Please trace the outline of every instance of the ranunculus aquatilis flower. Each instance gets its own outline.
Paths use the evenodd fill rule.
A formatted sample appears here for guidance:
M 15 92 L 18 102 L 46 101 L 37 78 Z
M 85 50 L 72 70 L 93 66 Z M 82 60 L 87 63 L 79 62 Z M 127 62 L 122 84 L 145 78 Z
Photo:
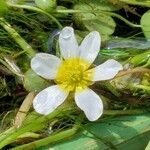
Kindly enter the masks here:
M 73 28 L 69 27 L 62 28 L 59 38 L 59 44 L 61 53 L 63 60 L 53 55 L 44 53 L 40 53 L 36 54 L 34 58 L 32 58 L 31 63 L 31 68 L 40 76 L 46 79 L 54 80 L 56 84 L 45 89 L 38 93 L 33 101 L 33 106 L 36 111 L 41 114 L 46 115 L 52 112 L 59 106 L 63 103 L 68 96 L 70 92 L 74 92 L 74 98 L 77 105 L 81 110 L 83 110 L 88 120 L 93 121 L 97 120 L 101 116 L 103 112 L 103 103 L 100 97 L 92 90 L 88 87 L 96 81 L 108 80 L 114 78 L 119 71 L 123 69 L 122 65 L 118 62 L 112 59 L 108 60 L 102 64 L 94 68 L 91 67 L 91 65 L 94 61 L 98 54 L 100 49 L 101 39 L 99 32 L 95 31 L 91 32 L 85 37 L 80 46 L 78 44 L 74 32 Z

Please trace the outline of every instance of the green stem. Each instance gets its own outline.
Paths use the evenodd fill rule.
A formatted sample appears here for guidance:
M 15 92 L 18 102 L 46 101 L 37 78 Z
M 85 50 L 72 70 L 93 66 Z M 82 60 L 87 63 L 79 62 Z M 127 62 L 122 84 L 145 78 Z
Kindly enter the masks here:
M 131 63 L 135 66 L 137 66 L 145 62 L 150 59 L 150 50 L 146 51 L 142 53 L 135 56 L 129 60 L 130 62 Z
M 0 18 L 0 24 L 8 33 L 16 42 L 30 57 L 35 55 L 35 52 L 29 44 L 17 33 L 15 29 L 13 29 L 9 23 L 3 18 Z
M 48 13 L 38 8 L 31 6 L 24 5 L 20 5 L 9 3 L 8 4 L 9 6 L 14 7 L 26 9 L 34 11 L 40 13 L 47 15 L 49 17 L 54 21 L 56 22 L 60 29 L 61 27 L 62 29 L 62 26 L 57 19 Z M 141 27 L 141 25 L 138 25 L 134 24 L 121 16 L 115 13 L 110 12 L 100 11 L 100 12 L 105 14 L 110 15 L 119 19 L 123 21 L 127 24 L 133 27 Z M 84 13 L 88 12 L 89 14 L 89 11 L 78 10 L 74 10 L 70 9 L 71 10 L 58 10 L 54 12 L 59 13 Z
M 15 130 L 15 129 L 16 128 L 12 127 L 7 130 L 1 133 L 0 134 L 0 141 L 1 141 L 9 134 L 13 133 Z
M 140 1 L 142 2 L 139 1 L 138 3 L 138 1 L 130 0 L 119 0 L 122 2 L 133 5 L 137 5 L 146 7 L 150 7 L 150 5 L 149 1 L 147 2 L 142 1 L 144 2 Z
M 33 138 L 31 139 L 35 138 L 33 139 L 38 139 L 42 136 L 41 135 L 36 133 L 30 132 L 25 132 L 27 133 L 20 135 L 22 136 L 17 137 L 20 139 L 29 138 Z
M 133 88 L 145 90 L 145 91 L 150 92 L 150 86 L 142 85 L 131 84 L 130 86 Z
M 120 15 L 112 12 L 101 11 L 99 10 L 95 12 L 98 13 L 98 12 L 101 13 L 115 17 L 121 20 L 127 24 L 132 27 L 136 27 L 140 28 L 141 26 L 142 25 L 138 25 L 131 22 L 126 19 Z M 78 10 L 74 10 L 70 9 L 68 10 L 57 10 L 56 13 L 88 13 L 92 12 L 91 13 L 95 11 L 92 11 L 88 10 L 90 11 Z
M 101 81 L 100 86 L 104 86 L 106 88 L 113 94 L 117 97 L 120 97 L 122 95 L 118 92 L 120 91 L 116 91 L 118 90 L 112 86 L 111 83 L 107 82 L 102 82 Z
M 65 13 L 63 14 L 68 13 L 86 13 L 90 11 L 85 10 L 87 11 L 81 10 L 69 9 L 65 10 L 61 9 L 63 10 L 59 9 L 54 12 L 59 13 Z
M 149 111 L 142 109 L 134 109 L 130 110 L 104 110 L 104 115 L 128 115 L 141 114 L 146 113 Z
M 21 55 L 27 52 L 25 51 L 27 50 L 22 50 L 24 51 L 21 51 L 13 55 L 13 59 L 15 59 Z
M 44 128 L 46 124 L 45 123 L 55 117 L 62 112 L 62 111 L 58 109 L 58 110 L 55 111 L 47 116 L 44 116 L 40 117 L 33 121 L 28 123 L 17 129 L 15 129 L 13 133 L 11 131 L 9 135 L 8 133 L 6 137 L 5 135 L 5 138 L 1 140 L 0 145 L 0 149 L 9 144 L 13 142 L 21 135 L 27 132 L 34 132 Z
M 2 63 L 6 68 L 7 66 L 7 70 L 8 69 L 14 74 L 20 77 L 23 77 L 23 74 L 20 73 L 15 70 L 16 69 L 11 68 L 11 66 L 5 62 L 5 61 L 0 58 L 0 63 Z
M 5 49 L 7 48 L 0 47 L 0 51 L 4 53 L 10 53 L 8 54 L 12 53 L 11 50 Z
M 117 18 L 121 20 L 130 26 L 133 27 L 141 28 L 141 25 L 138 25 L 131 22 L 126 19 L 120 15 L 112 12 L 107 12 L 101 11 L 101 13 L 103 13 Z
M 150 65 L 150 59 L 149 57 L 147 63 L 142 67 L 149 67 Z
M 25 126 L 21 128 L 17 129 L 12 133 L 7 135 L 4 139 L 1 140 L 0 145 L 0 149 L 9 144 L 13 142 L 21 135 L 29 131 L 32 131 L 33 132 L 38 130 L 44 127 L 44 125 L 35 123 L 34 124 L 32 123 L 30 124 Z
M 5 138 L 1 140 L 0 145 L 0 149 L 9 144 L 15 141 L 18 137 L 27 132 L 35 132 L 40 130 L 44 128 L 47 124 L 47 122 L 48 122 L 52 119 L 62 115 L 62 114 L 72 111 L 72 112 L 75 111 L 74 106 L 70 106 L 66 105 L 66 106 L 62 108 L 63 107 L 60 107 L 53 112 L 46 116 L 40 116 L 37 118 L 31 119 L 27 122 L 23 122 L 25 123 L 20 127 L 21 128 L 15 129 L 13 133 L 11 131 L 10 135 L 9 132 L 6 137 L 5 135 Z
M 8 2 L 7 1 L 8 6 L 12 7 L 25 9 L 33 11 L 39 13 L 43 14 L 47 16 L 51 19 L 57 24 L 60 29 L 63 28 L 63 27 L 57 19 L 50 14 L 41 9 L 31 6 L 25 5 L 19 5 Z
M 79 127 L 75 127 L 71 129 L 69 129 L 65 131 L 60 132 L 54 135 L 52 135 L 43 139 L 32 142 L 28 144 L 25 144 L 14 148 L 11 150 L 15 150 L 30 149 L 35 149 L 40 147 L 43 146 L 56 142 L 57 142 L 64 139 L 69 138 L 69 137 L 74 135 L 75 134 L 76 134 L 79 129 Z M 148 111 L 137 109 L 135 110 L 108 110 L 104 111 L 104 114 L 107 115 L 129 115 L 146 113 Z
M 56 142 L 61 141 L 59 140 L 63 140 L 72 136 L 77 133 L 78 129 L 78 127 L 73 127 L 72 129 L 68 129 L 68 130 L 57 133 L 58 134 L 51 135 L 48 137 L 32 142 L 31 143 L 22 145 L 11 149 L 11 150 L 15 150 L 30 149 L 35 149 L 40 147 L 43 146 Z

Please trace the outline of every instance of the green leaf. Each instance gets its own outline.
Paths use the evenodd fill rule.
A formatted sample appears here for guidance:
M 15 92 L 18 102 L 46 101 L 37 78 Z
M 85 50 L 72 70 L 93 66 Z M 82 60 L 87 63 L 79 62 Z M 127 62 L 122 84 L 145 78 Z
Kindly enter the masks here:
M 144 14 L 141 19 L 141 23 L 142 29 L 146 38 L 149 39 L 150 39 L 150 11 L 148 11 L 145 13 Z
M 39 150 L 46 150 L 50 149 L 57 150 L 69 150 L 67 149 L 75 150 L 79 150 L 77 149 L 84 150 L 108 150 L 112 149 L 125 150 L 141 150 L 145 148 L 147 144 L 150 139 L 150 114 L 146 114 L 148 115 L 130 116 L 126 116 L 109 119 L 96 123 L 92 123 L 86 126 L 85 128 L 86 130 L 79 135 L 73 138 L 55 145 L 47 147 L 42 148 Z
M 122 2 L 133 5 L 137 5 L 146 7 L 150 7 L 150 0 L 120 0 L 120 2 Z
M 36 91 L 38 92 L 51 85 L 51 83 L 37 75 L 33 70 L 29 69 L 25 74 L 24 81 L 24 86 L 27 91 Z
M 147 145 L 145 150 L 150 150 L 150 140 L 148 144 L 149 145 Z
M 95 10 L 96 12 L 96 10 L 111 11 L 115 11 L 120 9 L 122 7 L 119 5 L 112 5 L 112 3 L 108 1 L 104 0 L 80 0 L 77 5 L 80 5 L 82 8 L 82 6 L 87 4 L 89 6 L 93 9 L 91 10 Z
M 110 35 L 114 32 L 116 25 L 116 24 L 112 17 L 107 15 L 101 12 L 104 10 L 110 11 L 112 9 L 109 6 L 105 7 L 103 7 L 103 4 L 99 4 L 95 3 L 98 1 L 92 1 L 87 4 L 83 3 L 76 4 L 74 7 L 75 10 L 80 10 L 84 12 L 74 14 L 74 19 L 77 26 L 81 29 L 91 31 L 96 30 L 100 32 L 103 36 Z M 110 9 L 110 10 L 108 9 L 109 7 Z
M 1 0 L 0 3 L 0 16 L 1 16 L 5 15 L 8 11 L 8 8 L 5 0 Z
M 36 3 L 37 7 L 41 8 L 42 10 L 49 11 L 49 12 L 56 8 L 57 4 L 56 5 L 56 0 L 35 0 L 35 5 Z

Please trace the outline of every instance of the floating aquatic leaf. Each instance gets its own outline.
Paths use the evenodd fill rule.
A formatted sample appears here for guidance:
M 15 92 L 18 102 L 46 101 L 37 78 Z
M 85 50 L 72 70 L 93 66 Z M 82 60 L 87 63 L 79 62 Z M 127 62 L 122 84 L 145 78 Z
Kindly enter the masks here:
M 142 16 L 141 21 L 141 23 L 142 29 L 146 38 L 149 40 L 150 40 L 150 11 L 148 11 Z
M 89 0 L 80 0 L 77 5 L 83 5 L 87 4 L 88 5 L 94 10 L 98 10 L 111 11 L 115 11 L 120 9 L 122 7 L 119 5 L 112 5 L 111 1 L 109 0 L 108 1 L 104 0 L 91 0 L 93 1 Z
M 35 72 L 30 69 L 25 73 L 24 82 L 24 86 L 27 91 L 37 91 L 37 92 L 42 90 L 43 89 L 51 85 L 50 84 L 50 83 L 37 75 Z
M 60 150 L 58 149 L 64 150 L 68 149 L 76 150 L 78 149 L 83 150 L 87 149 L 88 150 L 111 150 L 109 149 L 116 150 L 116 149 L 123 150 L 141 150 L 145 148 L 147 144 L 150 139 L 150 114 L 146 114 L 148 115 L 138 116 L 127 116 L 110 119 L 105 120 L 107 121 L 97 123 L 93 123 L 85 127 L 85 131 L 81 134 L 73 138 L 63 142 L 62 143 L 47 147 L 42 148 L 39 150 L 49 150 L 47 149 Z
M 107 7 L 103 7 L 103 4 L 96 5 L 97 3 L 97 1 L 94 1 L 87 3 L 76 4 L 74 7 L 75 10 L 80 10 L 84 12 L 74 14 L 74 18 L 75 22 L 79 28 L 81 28 L 85 30 L 91 31 L 95 30 L 99 31 L 102 35 L 110 35 L 114 32 L 116 25 L 116 24 L 112 17 L 107 15 L 102 12 L 102 10 L 109 10 L 110 12 L 111 8 L 109 9 L 109 4 Z
M 56 9 L 56 0 L 35 0 L 35 4 L 38 5 L 36 6 L 46 11 L 52 11 L 55 7 Z

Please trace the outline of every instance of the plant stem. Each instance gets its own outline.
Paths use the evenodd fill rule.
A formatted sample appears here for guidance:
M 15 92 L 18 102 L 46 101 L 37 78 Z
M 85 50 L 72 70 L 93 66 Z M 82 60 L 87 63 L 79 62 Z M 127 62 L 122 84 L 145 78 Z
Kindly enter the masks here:
M 14 7 L 26 9 L 34 11 L 40 13 L 44 14 L 51 18 L 59 27 L 60 28 L 62 28 L 62 26 L 57 19 L 48 13 L 38 8 L 31 6 L 24 5 L 20 5 L 9 3 L 8 4 L 9 6 Z M 119 15 L 115 13 L 110 12 L 100 11 L 102 13 L 115 17 L 123 21 L 127 24 L 132 27 L 138 27 L 138 28 L 142 26 L 140 25 L 138 25 L 131 22 Z M 88 12 L 89 14 L 89 11 L 77 10 L 69 9 L 71 10 L 67 9 L 69 10 L 58 10 L 54 12 L 59 13 L 83 13 Z
M 10 65 L 0 58 L 0 63 L 2 63 L 6 68 L 7 66 L 7 70 L 8 68 L 11 72 L 20 77 L 23 77 L 23 74 L 19 73 L 21 72 L 18 72 L 12 68 L 11 67 Z
M 150 58 L 148 58 L 148 60 L 146 64 L 142 66 L 145 67 L 149 67 L 150 65 Z
M 146 61 L 150 58 L 150 50 L 147 51 L 137 55 L 130 59 L 130 63 L 131 63 L 137 66 L 138 65 Z
M 63 27 L 58 20 L 49 13 L 48 13 L 43 10 L 32 6 L 24 5 L 19 5 L 8 2 L 7 1 L 8 6 L 13 7 L 25 9 L 33 11 L 39 13 L 43 14 L 47 16 L 51 19 L 57 24 L 60 29 L 63 28 Z
M 34 124 L 32 123 L 23 127 L 18 129 L 19 130 L 15 129 L 13 133 L 8 134 L 5 138 L 1 140 L 0 145 L 0 149 L 9 144 L 13 142 L 21 135 L 29 131 L 34 131 L 32 132 L 36 131 L 41 128 L 45 126 L 41 124 L 38 124 L 34 122 Z
M 0 24 L 8 33 L 16 42 L 27 54 L 31 57 L 35 55 L 35 52 L 29 44 L 17 33 L 15 29 L 13 29 L 9 23 L 3 18 L 0 18 Z
M 41 135 L 36 133 L 30 132 L 25 132 L 27 133 L 20 135 L 22 136 L 17 137 L 19 138 L 20 141 L 20 139 L 29 138 L 39 139 L 41 136 Z
M 137 66 L 141 64 L 150 59 L 150 50 L 146 51 L 133 57 L 134 58 L 131 58 L 129 62 L 133 64 L 135 66 Z
M 31 143 L 22 145 L 11 149 L 12 150 L 16 150 L 29 149 L 27 150 L 34 149 L 39 148 L 39 147 L 47 145 L 52 143 L 57 142 L 64 139 L 69 138 L 69 137 L 74 135 L 75 134 L 76 134 L 79 129 L 80 128 L 76 126 L 76 127 L 71 128 L 73 129 L 69 129 L 65 131 L 63 131 L 58 133 L 42 139 L 32 142 Z M 147 111 L 139 109 L 134 109 L 136 110 L 108 110 L 104 111 L 104 114 L 107 115 L 129 115 L 146 113 Z
M 120 97 L 122 95 L 118 92 L 120 91 L 116 91 L 118 90 L 114 88 L 110 83 L 106 81 L 107 82 L 101 82 L 100 85 L 105 87 L 106 88 L 113 94 L 117 97 Z
M 47 123 L 48 122 L 52 119 L 59 116 L 60 115 L 69 111 L 69 112 L 74 110 L 73 107 L 69 106 L 71 107 L 65 106 L 67 107 L 61 108 L 61 107 L 57 109 L 53 112 L 46 116 L 40 116 L 37 118 L 35 119 L 34 117 L 34 120 L 32 119 L 28 122 L 24 124 L 19 128 L 14 130 L 13 134 L 12 131 L 9 135 L 9 132 L 6 137 L 5 135 L 5 138 L 1 140 L 0 145 L 0 149 L 9 144 L 15 141 L 18 137 L 27 132 L 35 132 L 44 128 Z
M 22 145 L 11 149 L 12 150 L 18 150 L 27 149 L 29 150 L 41 147 L 42 146 L 44 146 L 52 143 L 57 142 L 59 141 L 70 137 L 77 133 L 78 129 L 78 127 L 73 127 L 72 129 L 68 129 L 68 130 L 57 133 L 58 134 L 51 135 L 48 137 L 32 142 L 31 143 Z
M 107 115 L 128 115 L 141 114 L 146 113 L 149 111 L 142 109 L 144 110 L 140 109 L 133 109 L 131 110 L 104 110 L 104 114 Z
M 0 134 L 0 141 L 1 141 L 9 134 L 13 133 L 15 130 L 15 129 L 16 128 L 12 127 L 7 130 L 1 133 Z
M 148 0 L 147 2 L 145 1 L 146 2 L 142 1 L 144 2 L 140 1 L 126 0 L 119 0 L 122 2 L 132 5 L 137 5 L 141 7 L 142 6 L 146 7 L 150 7 L 150 4 Z
M 16 128 L 12 134 L 12 131 L 9 135 L 8 133 L 7 136 L 3 139 L 1 140 L 0 145 L 0 149 L 9 144 L 13 142 L 21 135 L 27 132 L 34 132 L 39 130 L 45 127 L 46 120 L 47 121 L 48 121 L 57 116 L 61 111 L 59 109 L 55 111 L 47 116 L 44 116 L 40 117 L 33 121 L 28 123 L 29 124 L 24 125 L 21 127 L 17 129 Z
M 19 128 L 22 124 L 25 119 L 28 112 L 32 104 L 34 98 L 36 94 L 35 92 L 30 92 L 25 98 L 19 109 L 19 111 L 17 113 L 15 118 L 14 125 L 16 128 Z
M 140 28 L 141 26 L 142 25 L 138 25 L 131 22 L 126 19 L 120 15 L 112 12 L 101 11 L 99 10 L 97 11 L 96 12 L 97 14 L 98 12 L 101 13 L 115 17 L 121 20 L 127 24 L 132 27 L 136 27 Z M 88 10 L 90 11 L 78 10 L 69 9 L 67 10 L 57 10 L 56 13 L 90 13 L 94 12 L 95 13 L 95 11 L 92 11 Z
M 69 9 L 65 10 L 61 9 L 63 10 L 60 9 L 55 11 L 57 13 L 65 13 L 63 14 L 68 13 L 86 13 L 90 11 L 85 10 L 87 11 L 81 10 Z
M 141 25 L 135 24 L 129 21 L 120 15 L 112 12 L 107 12 L 101 11 L 101 13 L 103 13 L 117 18 L 121 20 L 130 26 L 133 27 L 141 28 Z
M 130 86 L 133 88 L 137 89 L 141 89 L 146 91 L 150 93 L 150 86 L 142 85 L 131 84 Z

